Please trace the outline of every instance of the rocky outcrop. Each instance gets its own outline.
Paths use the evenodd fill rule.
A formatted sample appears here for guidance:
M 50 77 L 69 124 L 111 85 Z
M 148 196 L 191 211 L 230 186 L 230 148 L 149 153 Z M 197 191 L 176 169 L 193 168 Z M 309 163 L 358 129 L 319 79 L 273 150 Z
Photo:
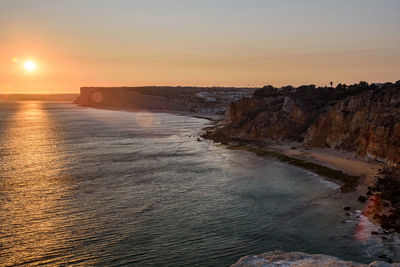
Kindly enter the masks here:
M 246 256 L 242 258 L 236 263 L 230 266 L 235 267 L 292 267 L 317 267 L 321 266 L 336 267 L 348 267 L 352 266 L 357 267 L 400 267 L 400 264 L 396 263 L 392 264 L 380 261 L 376 261 L 369 264 L 363 264 L 350 261 L 345 261 L 335 257 L 318 254 L 316 255 L 312 255 L 298 252 L 294 252 L 288 253 L 280 251 L 272 251 L 260 255 L 254 256 Z

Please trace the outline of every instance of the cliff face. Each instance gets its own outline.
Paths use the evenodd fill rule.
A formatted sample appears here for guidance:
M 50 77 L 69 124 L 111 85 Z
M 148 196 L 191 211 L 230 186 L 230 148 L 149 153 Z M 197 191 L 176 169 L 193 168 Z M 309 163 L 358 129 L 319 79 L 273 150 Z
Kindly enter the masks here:
M 247 140 L 260 140 L 271 139 L 275 140 L 286 139 L 297 139 L 301 138 L 302 134 L 306 129 L 307 121 L 307 116 L 310 115 L 308 111 L 297 106 L 290 97 L 278 96 L 276 97 L 269 97 L 258 100 L 256 99 L 243 99 L 237 102 L 232 103 L 230 107 L 230 112 L 229 127 L 226 128 L 226 133 L 230 136 Z
M 400 92 L 398 88 L 394 88 L 386 90 L 365 92 L 359 95 L 350 97 L 340 102 L 319 117 L 309 128 L 306 133 L 305 138 L 306 144 L 319 147 L 330 147 L 357 152 L 359 155 L 385 162 L 389 165 L 396 165 L 400 163 Z
M 336 88 L 327 87 L 303 86 L 298 88 L 278 89 L 267 87 L 268 92 L 256 91 L 253 98 L 247 98 L 231 104 L 230 109 L 230 117 L 227 126 L 217 131 L 216 135 L 249 141 L 269 141 L 280 140 L 304 142 L 304 146 L 321 147 L 329 147 L 356 152 L 361 156 L 385 162 L 389 165 L 400 165 L 400 81 L 395 84 L 389 83 L 379 86 L 362 83 L 350 86 L 341 85 Z

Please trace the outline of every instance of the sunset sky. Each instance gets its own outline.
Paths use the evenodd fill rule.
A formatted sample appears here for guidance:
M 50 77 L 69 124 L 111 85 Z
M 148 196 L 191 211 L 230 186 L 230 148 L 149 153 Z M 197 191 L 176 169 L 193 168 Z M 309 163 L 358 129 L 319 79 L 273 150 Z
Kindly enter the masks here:
M 400 79 L 400 0 L 394 0 L 185 0 L 123 0 L 76 0 L 63 1 L 45 0 L 0 0 L 0 93 L 78 93 L 81 86 L 113 86 L 166 85 L 233 86 L 294 85 L 309 84 L 326 85 L 329 81 L 351 83 L 363 80 L 370 82 L 395 81 Z M 36 69 L 30 72 L 23 65 L 28 59 L 36 64 Z

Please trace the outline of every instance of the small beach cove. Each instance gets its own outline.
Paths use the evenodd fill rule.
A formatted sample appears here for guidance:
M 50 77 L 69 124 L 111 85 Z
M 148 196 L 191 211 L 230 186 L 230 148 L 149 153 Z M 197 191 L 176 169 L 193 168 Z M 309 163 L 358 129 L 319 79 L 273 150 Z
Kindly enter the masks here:
M 239 138 L 231 138 L 218 134 L 214 135 L 216 129 L 220 129 L 224 127 L 224 122 L 219 122 L 210 127 L 204 129 L 202 137 L 210 139 L 228 149 L 248 151 L 264 157 L 271 157 L 283 162 L 305 169 L 319 175 L 328 182 L 329 181 L 337 184 L 337 189 L 342 192 L 343 197 L 351 192 L 354 199 L 358 199 L 358 205 L 351 206 L 350 204 L 343 207 L 344 212 L 350 219 L 341 222 L 344 223 L 356 223 L 357 227 L 354 236 L 355 239 L 369 244 L 373 247 L 384 249 L 386 252 L 379 255 L 380 259 L 385 261 L 392 262 L 392 259 L 397 257 L 393 250 L 400 251 L 400 235 L 396 232 L 384 230 L 381 226 L 377 216 L 382 216 L 382 214 L 388 214 L 388 210 L 378 195 L 374 195 L 373 189 L 376 185 L 378 178 L 382 176 L 381 171 L 385 169 L 385 165 L 380 162 L 362 159 L 358 156 L 350 152 L 328 149 L 304 147 L 301 143 L 287 142 L 278 141 L 274 142 L 266 142 L 246 141 Z

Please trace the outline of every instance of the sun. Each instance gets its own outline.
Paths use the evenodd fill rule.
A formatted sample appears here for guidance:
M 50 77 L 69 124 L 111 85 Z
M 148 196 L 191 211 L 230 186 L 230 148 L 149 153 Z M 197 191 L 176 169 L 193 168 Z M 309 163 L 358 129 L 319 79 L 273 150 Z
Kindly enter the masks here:
M 26 71 L 31 72 L 32 72 L 36 70 L 36 66 L 35 62 L 29 60 L 24 62 L 24 67 Z

